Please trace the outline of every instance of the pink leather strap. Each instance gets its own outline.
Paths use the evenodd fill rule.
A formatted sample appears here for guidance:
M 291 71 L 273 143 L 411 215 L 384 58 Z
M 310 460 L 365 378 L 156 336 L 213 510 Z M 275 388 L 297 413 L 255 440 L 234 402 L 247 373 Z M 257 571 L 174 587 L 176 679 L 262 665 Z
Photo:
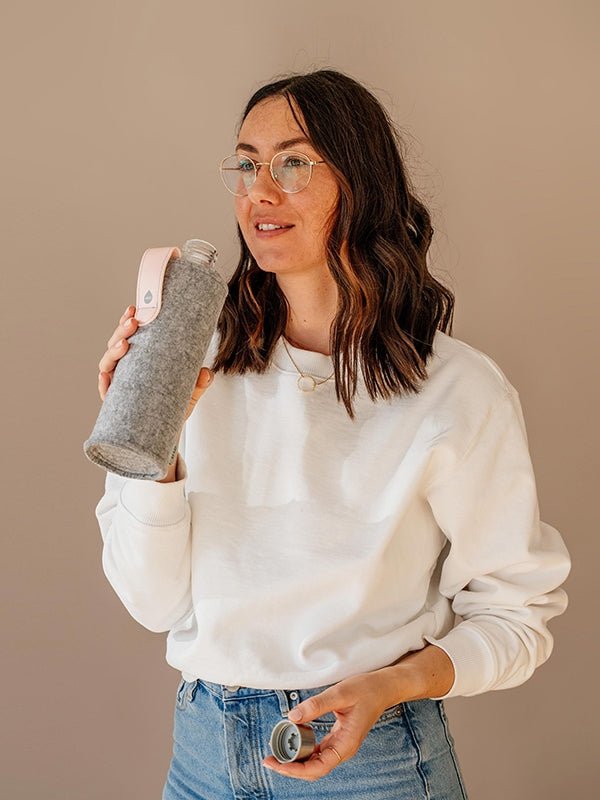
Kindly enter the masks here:
M 178 258 L 182 255 L 178 247 L 148 248 L 142 256 L 138 274 L 136 302 L 136 318 L 140 326 L 150 323 L 157 317 L 160 311 L 162 300 L 162 289 L 166 267 L 172 257 Z

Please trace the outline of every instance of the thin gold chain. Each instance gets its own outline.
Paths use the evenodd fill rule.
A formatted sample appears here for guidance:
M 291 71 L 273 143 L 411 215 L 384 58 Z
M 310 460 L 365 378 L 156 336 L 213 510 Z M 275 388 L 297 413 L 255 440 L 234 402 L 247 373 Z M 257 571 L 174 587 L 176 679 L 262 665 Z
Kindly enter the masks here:
M 314 376 L 302 372 L 292 356 L 287 344 L 285 337 L 282 337 L 284 347 L 289 358 L 299 375 L 297 382 L 298 387 L 300 391 L 307 393 L 313 392 L 315 388 L 327 382 L 333 378 L 335 374 L 335 371 L 325 379 L 317 380 Z

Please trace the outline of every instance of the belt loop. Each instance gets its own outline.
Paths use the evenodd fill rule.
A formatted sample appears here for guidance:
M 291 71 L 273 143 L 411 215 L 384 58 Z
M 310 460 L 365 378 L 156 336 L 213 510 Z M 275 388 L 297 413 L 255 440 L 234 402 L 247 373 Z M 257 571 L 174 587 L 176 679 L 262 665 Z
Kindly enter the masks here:
M 188 702 L 193 702 L 198 686 L 198 679 L 186 683 L 186 698 Z
M 275 692 L 279 702 L 280 712 L 283 717 L 287 717 L 290 710 L 290 701 L 288 697 L 288 692 L 284 690 L 275 690 Z

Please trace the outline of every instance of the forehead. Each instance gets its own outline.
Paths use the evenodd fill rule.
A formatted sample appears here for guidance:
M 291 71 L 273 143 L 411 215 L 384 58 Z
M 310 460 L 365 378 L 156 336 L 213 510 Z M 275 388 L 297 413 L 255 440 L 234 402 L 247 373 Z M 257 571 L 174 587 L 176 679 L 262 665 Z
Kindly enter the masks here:
M 271 150 L 275 151 L 297 145 L 310 143 L 294 116 L 286 98 L 279 96 L 263 100 L 251 109 L 241 126 L 238 137 L 238 148 L 256 151 Z

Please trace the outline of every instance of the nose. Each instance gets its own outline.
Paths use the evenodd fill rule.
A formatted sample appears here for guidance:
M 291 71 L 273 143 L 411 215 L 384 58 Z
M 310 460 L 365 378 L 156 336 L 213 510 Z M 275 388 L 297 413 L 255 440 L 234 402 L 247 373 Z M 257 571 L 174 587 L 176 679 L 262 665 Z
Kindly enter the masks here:
M 281 200 L 281 190 L 272 178 L 268 164 L 261 164 L 257 166 L 257 173 L 256 180 L 249 189 L 247 195 L 251 202 L 256 204 L 263 203 L 278 204 Z

